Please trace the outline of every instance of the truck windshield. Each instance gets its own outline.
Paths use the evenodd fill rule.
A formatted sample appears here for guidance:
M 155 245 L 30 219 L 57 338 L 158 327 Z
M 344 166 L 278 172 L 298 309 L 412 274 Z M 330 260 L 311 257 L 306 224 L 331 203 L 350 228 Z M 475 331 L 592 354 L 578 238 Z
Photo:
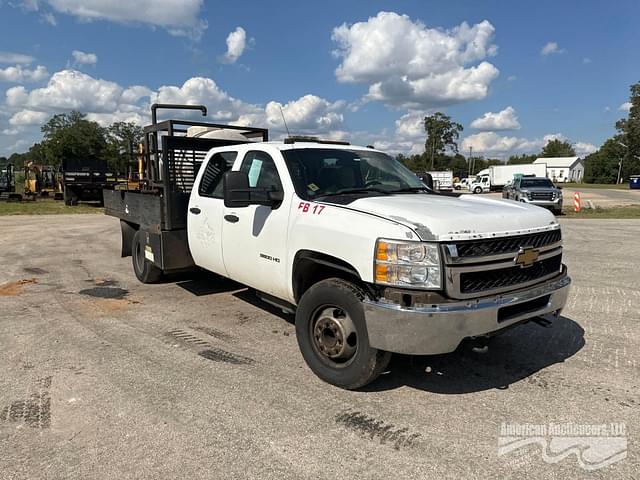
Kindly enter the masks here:
M 545 178 L 522 178 L 520 187 L 525 188 L 553 188 L 553 185 L 549 179 Z
M 309 148 L 296 148 L 282 152 L 297 193 L 300 198 L 310 200 L 325 196 L 351 193 L 364 195 L 373 194 L 381 195 L 395 193 L 421 191 L 427 189 L 414 173 L 389 156 L 379 152 L 360 150 Z

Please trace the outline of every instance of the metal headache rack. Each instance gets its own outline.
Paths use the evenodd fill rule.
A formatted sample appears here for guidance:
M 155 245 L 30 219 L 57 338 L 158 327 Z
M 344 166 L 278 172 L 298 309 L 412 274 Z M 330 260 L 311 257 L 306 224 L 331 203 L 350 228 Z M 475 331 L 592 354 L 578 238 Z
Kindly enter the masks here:
M 268 141 L 268 129 L 183 120 L 168 120 L 157 123 L 155 109 L 160 108 L 198 109 L 206 113 L 206 107 L 194 105 L 165 105 L 157 104 L 152 107 L 152 124 L 144 128 L 144 179 L 141 186 L 141 193 L 158 195 L 162 198 L 163 228 L 170 230 L 176 228 L 186 228 L 186 212 L 189 196 L 194 184 L 195 178 L 208 151 L 215 147 L 243 144 L 254 141 Z M 204 136 L 187 136 L 189 127 L 203 127 L 203 131 L 207 134 L 218 131 L 222 133 L 232 131 L 240 134 L 246 139 L 230 138 L 208 138 Z

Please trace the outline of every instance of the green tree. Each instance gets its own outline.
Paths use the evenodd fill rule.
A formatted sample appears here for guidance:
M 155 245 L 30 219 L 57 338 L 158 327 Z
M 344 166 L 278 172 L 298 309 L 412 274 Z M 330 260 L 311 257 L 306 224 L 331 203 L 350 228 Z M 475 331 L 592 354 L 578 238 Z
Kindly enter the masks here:
M 121 172 L 126 172 L 129 164 L 135 162 L 138 143 L 142 142 L 143 136 L 143 128 L 133 123 L 127 122 L 115 122 L 107 128 L 107 139 L 108 143 L 107 150 L 107 161 L 110 167 Z
M 41 127 L 44 137 L 42 144 L 48 163 L 57 166 L 65 159 L 83 160 L 88 159 L 104 159 L 107 147 L 105 131 L 97 122 L 86 120 L 85 115 L 79 112 L 73 111 L 69 113 L 55 115 Z
M 437 155 L 443 155 L 448 147 L 456 153 L 458 152 L 457 142 L 459 135 L 463 130 L 463 126 L 457 122 L 453 122 L 450 117 L 440 112 L 424 118 L 424 126 L 427 137 L 425 144 L 425 150 L 430 160 L 431 169 L 434 169 L 435 161 Z
M 549 140 L 541 152 L 540 156 L 548 158 L 551 157 L 571 157 L 576 155 L 575 150 L 569 142 L 556 139 L 552 139 L 554 140 Z
M 607 140 L 596 152 L 589 155 L 585 158 L 585 166 L 584 181 L 587 183 L 615 183 L 618 175 L 619 163 L 624 158 L 626 151 L 625 147 L 620 142 L 621 135 L 619 135 Z
M 627 179 L 629 175 L 640 174 L 640 82 L 630 86 L 630 101 L 631 107 L 627 118 L 619 120 L 616 124 L 616 128 L 620 134 L 617 136 L 618 142 L 622 144 L 624 150 L 621 178 Z

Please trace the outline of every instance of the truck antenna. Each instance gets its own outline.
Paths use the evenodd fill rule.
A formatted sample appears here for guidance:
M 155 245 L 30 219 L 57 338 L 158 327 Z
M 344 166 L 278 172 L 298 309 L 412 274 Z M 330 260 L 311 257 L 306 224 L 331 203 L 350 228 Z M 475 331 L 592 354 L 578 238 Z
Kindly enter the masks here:
M 287 132 L 287 136 L 290 137 L 291 137 L 291 135 L 288 128 L 284 113 L 282 108 L 280 105 L 280 110 L 283 120 L 285 128 Z

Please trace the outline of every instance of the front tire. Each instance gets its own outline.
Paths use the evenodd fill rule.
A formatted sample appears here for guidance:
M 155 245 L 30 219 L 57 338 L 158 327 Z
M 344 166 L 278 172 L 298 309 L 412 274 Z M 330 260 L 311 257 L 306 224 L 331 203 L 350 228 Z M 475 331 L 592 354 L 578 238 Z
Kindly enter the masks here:
M 331 278 L 317 283 L 304 293 L 299 303 L 296 313 L 296 332 L 298 344 L 304 359 L 308 366 L 319 378 L 338 387 L 351 390 L 367 385 L 378 377 L 387 366 L 391 357 L 391 353 L 372 348 L 369 344 L 362 301 L 365 297 L 365 292 L 353 283 L 337 278 Z
M 476 187 L 473 191 L 474 194 L 481 194 L 482 192 L 482 188 L 480 187 Z
M 145 257 L 145 249 L 146 243 L 143 238 L 144 234 L 141 230 L 137 230 L 133 238 L 132 247 L 132 260 L 134 272 L 139 281 L 143 283 L 157 283 L 162 277 L 163 272 Z

